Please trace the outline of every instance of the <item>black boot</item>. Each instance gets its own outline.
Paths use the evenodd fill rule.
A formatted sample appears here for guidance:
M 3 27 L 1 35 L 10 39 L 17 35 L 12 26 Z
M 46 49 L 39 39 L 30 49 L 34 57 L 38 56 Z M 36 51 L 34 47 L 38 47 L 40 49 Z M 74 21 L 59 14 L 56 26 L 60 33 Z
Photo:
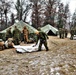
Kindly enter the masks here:
M 40 49 L 37 51 L 41 51 L 41 49 Z
M 49 50 L 47 46 L 46 51 L 48 51 Z

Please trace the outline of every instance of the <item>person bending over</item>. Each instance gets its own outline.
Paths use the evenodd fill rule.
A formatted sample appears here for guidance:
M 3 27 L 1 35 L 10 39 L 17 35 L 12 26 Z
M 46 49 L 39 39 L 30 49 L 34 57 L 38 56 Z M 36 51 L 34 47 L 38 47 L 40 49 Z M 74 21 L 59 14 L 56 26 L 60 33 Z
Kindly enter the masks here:
M 47 38 L 48 38 L 47 34 L 43 33 L 45 32 L 40 31 L 36 31 L 35 33 L 37 36 L 37 40 L 35 46 L 36 46 L 39 40 L 40 40 L 38 48 L 38 51 L 42 51 L 41 50 L 42 45 L 43 43 L 46 49 L 47 52 L 49 50 L 47 44 Z

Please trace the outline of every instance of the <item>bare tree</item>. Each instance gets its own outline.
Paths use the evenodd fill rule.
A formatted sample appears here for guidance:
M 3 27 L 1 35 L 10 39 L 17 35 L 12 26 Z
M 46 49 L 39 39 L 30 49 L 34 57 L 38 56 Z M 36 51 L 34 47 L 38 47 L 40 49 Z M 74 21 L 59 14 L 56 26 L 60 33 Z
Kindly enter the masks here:
M 36 2 L 33 6 L 33 10 L 32 17 L 32 23 L 35 28 L 37 28 L 39 25 L 39 7 Z
M 45 6 L 44 4 L 46 2 L 43 0 L 31 0 L 32 4 L 33 2 L 32 13 L 32 25 L 36 28 L 43 26 L 45 15 L 44 16 Z
M 57 27 L 59 28 L 63 28 L 65 22 L 64 13 L 65 9 L 64 11 L 64 4 L 62 3 L 60 3 L 58 13 L 58 20 Z
M 67 29 L 68 25 L 70 22 L 70 17 L 69 4 L 66 4 L 65 7 L 63 3 L 60 3 L 59 5 L 58 16 L 58 20 L 57 27 L 59 28 L 63 28 Z
M 15 14 L 11 13 L 11 25 L 13 25 L 15 21 L 14 15 Z
M 70 22 L 70 18 L 71 16 L 69 8 L 69 4 L 66 4 L 64 8 L 65 8 L 64 15 L 65 22 L 64 26 L 65 30 L 68 26 L 67 26 Z
M 71 28 L 75 28 L 76 26 L 76 8 L 75 10 L 72 17 L 72 21 Z
M 54 19 L 55 21 L 55 17 L 57 13 L 56 13 L 58 5 L 59 5 L 60 0 L 48 0 L 48 3 L 47 3 L 45 15 L 46 15 L 45 24 L 49 23 L 50 24 L 54 26 L 55 24 Z
M 1 23 L 2 23 L 2 21 L 5 23 L 5 26 L 4 27 L 7 27 L 7 19 L 8 19 L 8 16 L 7 16 L 10 10 L 11 7 L 12 1 L 0 0 L 0 14 L 1 14 Z M 4 21 L 3 21 L 4 20 Z
M 17 0 L 16 5 L 15 3 L 15 7 L 17 12 L 17 19 L 19 20 L 23 20 L 25 22 L 29 9 L 30 11 L 31 5 L 29 1 L 29 4 L 27 0 L 26 1 L 24 0 Z

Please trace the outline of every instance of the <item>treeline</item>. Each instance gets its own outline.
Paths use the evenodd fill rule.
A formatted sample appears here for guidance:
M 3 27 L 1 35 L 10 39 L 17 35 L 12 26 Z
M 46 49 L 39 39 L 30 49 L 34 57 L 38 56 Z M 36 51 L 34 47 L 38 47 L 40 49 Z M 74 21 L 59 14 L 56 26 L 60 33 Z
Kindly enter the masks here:
M 20 21 L 21 20 L 24 22 L 26 22 L 30 24 L 34 27 L 36 28 L 41 27 L 47 24 L 51 24 L 51 25 L 56 27 L 59 28 L 67 28 L 67 26 L 68 24 L 70 28 L 75 26 L 75 19 L 76 21 L 75 16 L 76 13 L 73 14 L 75 15 L 71 16 L 69 8 L 69 4 L 63 5 L 65 4 L 61 3 L 61 0 L 18 0 L 15 2 L 11 0 L 0 0 L 0 30 L 2 30 L 8 27 L 9 27 L 9 26 L 14 24 L 16 20 Z M 31 21 L 27 22 L 27 18 L 29 15 L 30 13 L 30 20 Z M 70 18 L 72 17 L 72 19 Z

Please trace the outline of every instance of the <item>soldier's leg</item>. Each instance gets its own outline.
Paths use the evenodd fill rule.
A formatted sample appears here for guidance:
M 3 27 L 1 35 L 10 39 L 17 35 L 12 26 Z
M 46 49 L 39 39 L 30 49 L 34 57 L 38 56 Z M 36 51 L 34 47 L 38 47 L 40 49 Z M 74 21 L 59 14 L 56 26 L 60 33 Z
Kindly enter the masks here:
M 27 41 L 29 38 L 27 33 L 27 35 Z
M 41 41 L 39 44 L 38 51 L 41 51 L 42 43 Z
M 62 33 L 62 39 L 64 39 L 64 33 Z
M 65 33 L 63 33 L 63 40 L 65 37 Z
M 61 39 L 61 32 L 59 35 Z
M 47 40 L 46 42 L 45 40 L 44 45 L 46 49 L 47 52 L 49 50 L 47 44 Z
M 65 33 L 65 38 L 67 38 L 67 33 Z
M 26 35 L 24 35 L 24 43 L 26 43 Z
M 23 40 L 24 38 L 23 33 L 22 32 L 20 36 L 21 42 L 25 40 Z
M 73 35 L 71 33 L 71 38 L 69 39 L 73 40 Z
M 26 42 L 28 42 L 28 36 L 26 34 Z
M 20 43 L 20 38 L 18 36 L 17 41 L 18 46 Z
M 15 37 L 14 42 L 14 44 L 17 45 L 17 39 Z
M 61 40 L 62 38 L 62 32 L 61 34 Z

